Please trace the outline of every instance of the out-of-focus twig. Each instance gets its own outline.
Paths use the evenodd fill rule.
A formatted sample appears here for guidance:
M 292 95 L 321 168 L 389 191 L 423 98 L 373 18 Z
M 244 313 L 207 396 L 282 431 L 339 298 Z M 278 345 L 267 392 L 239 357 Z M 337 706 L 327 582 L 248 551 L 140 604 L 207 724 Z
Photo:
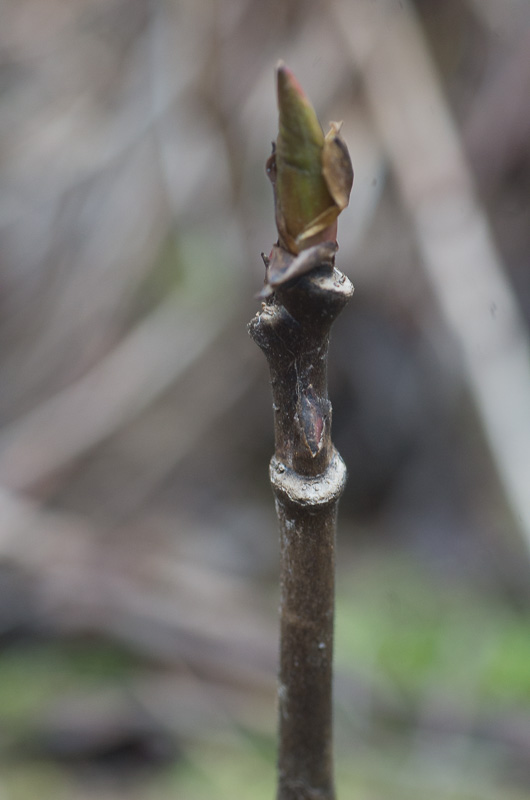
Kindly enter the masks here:
M 331 4 L 353 60 L 362 73 L 366 92 L 380 136 L 390 158 L 405 204 L 412 218 L 424 265 L 444 314 L 461 350 L 466 377 L 480 415 L 507 498 L 527 545 L 530 549 L 530 493 L 527 486 L 530 473 L 530 348 L 522 317 L 474 190 L 472 178 L 455 125 L 445 101 L 420 28 L 409 2 L 380 2 L 376 4 L 361 0 L 356 5 L 339 0 Z
M 12 565 L 30 578 L 37 624 L 58 635 L 92 633 L 123 643 L 148 659 L 171 665 L 183 664 L 250 685 L 270 682 L 275 655 L 274 632 L 254 601 L 252 587 L 244 580 L 181 558 L 175 550 L 161 551 L 150 546 L 143 554 L 141 576 L 127 558 L 130 546 L 112 555 L 108 549 L 103 552 L 98 542 L 102 533 L 79 515 L 49 511 L 0 486 L 0 562 Z
M 71 463 L 133 418 L 174 382 L 215 339 L 225 324 L 229 311 L 219 304 L 205 316 L 185 307 L 186 297 L 179 294 L 168 298 L 133 330 L 115 349 L 79 380 L 3 431 L 0 437 L 0 482 L 12 489 L 28 489 Z
M 186 208 L 186 234 L 202 216 L 203 202 L 211 209 L 214 193 L 225 198 L 223 158 L 210 127 L 195 119 L 189 98 L 201 72 L 201 54 L 204 35 L 202 12 L 191 4 L 128 3 L 112 0 L 104 5 L 88 3 L 86 8 L 44 3 L 46 23 L 27 24 L 27 3 L 11 8 L 0 33 L 0 45 L 7 58 L 1 75 L 6 83 L 0 164 L 3 192 L 0 213 L 3 258 L 0 375 L 3 388 L 0 409 L 9 421 L 85 373 L 116 339 L 131 302 L 167 241 L 170 219 L 153 145 L 159 126 L 168 132 L 168 150 L 172 155 L 175 221 L 179 224 Z M 164 63 L 166 82 L 163 92 L 155 97 L 148 81 L 150 52 L 150 18 L 164 8 L 168 61 Z

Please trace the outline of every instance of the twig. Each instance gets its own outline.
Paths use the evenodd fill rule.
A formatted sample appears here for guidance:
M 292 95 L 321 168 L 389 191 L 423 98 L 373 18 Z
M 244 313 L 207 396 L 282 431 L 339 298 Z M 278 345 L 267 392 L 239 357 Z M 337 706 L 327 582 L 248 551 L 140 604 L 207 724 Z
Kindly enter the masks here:
M 279 683 L 280 722 L 279 777 L 279 798 L 332 798 L 331 729 L 332 720 L 331 697 L 334 591 L 335 523 L 337 503 L 343 488 L 346 474 L 344 464 L 331 442 L 331 407 L 327 398 L 326 369 L 330 326 L 352 294 L 353 287 L 347 278 L 335 270 L 330 274 L 312 275 L 301 279 L 293 288 L 281 292 L 281 303 L 276 299 L 264 307 L 251 323 L 250 333 L 267 357 L 270 369 L 275 417 L 275 453 L 270 464 L 270 478 L 275 495 L 280 528 L 281 556 L 281 657 Z
M 249 332 L 268 358 L 272 385 L 276 450 L 270 465 L 270 478 L 275 497 L 280 530 L 281 639 L 280 643 L 278 800 L 330 800 L 334 799 L 332 744 L 332 667 L 334 594 L 335 533 L 337 504 L 345 483 L 346 469 L 331 440 L 331 408 L 327 391 L 327 359 L 330 327 L 353 293 L 352 283 L 333 266 L 336 243 L 328 240 L 336 230 L 336 216 L 347 203 L 353 177 L 348 154 L 335 125 L 325 141 L 312 108 L 291 73 L 281 64 L 278 69 L 280 133 L 267 168 L 275 189 L 276 218 L 280 241 L 266 260 L 267 282 L 263 295 L 270 298 L 250 323 Z

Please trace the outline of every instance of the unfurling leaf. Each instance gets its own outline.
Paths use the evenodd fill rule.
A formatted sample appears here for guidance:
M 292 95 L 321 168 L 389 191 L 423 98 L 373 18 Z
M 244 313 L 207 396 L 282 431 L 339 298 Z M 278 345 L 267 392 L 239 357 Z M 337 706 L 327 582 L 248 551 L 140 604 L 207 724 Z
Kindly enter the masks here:
M 279 117 L 279 132 L 273 153 L 267 163 L 267 171 L 274 186 L 277 224 L 280 245 L 290 252 L 295 254 L 320 242 L 336 240 L 336 223 L 338 215 L 347 206 L 353 181 L 353 171 L 347 147 L 340 136 L 340 124 L 331 122 L 331 129 L 325 137 L 313 108 L 291 71 L 281 61 L 277 68 L 277 82 Z

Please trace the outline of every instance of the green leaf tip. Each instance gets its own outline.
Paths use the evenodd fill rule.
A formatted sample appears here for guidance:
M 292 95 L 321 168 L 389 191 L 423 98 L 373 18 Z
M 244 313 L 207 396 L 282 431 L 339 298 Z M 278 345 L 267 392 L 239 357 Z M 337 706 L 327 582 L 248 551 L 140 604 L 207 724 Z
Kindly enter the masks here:
M 336 241 L 337 216 L 347 206 L 353 181 L 353 171 L 347 147 L 340 136 L 340 124 L 332 123 L 328 135 L 324 135 L 314 109 L 294 75 L 281 60 L 276 68 L 279 121 L 279 130 L 273 153 L 267 163 L 267 171 L 274 187 L 276 216 L 280 245 L 294 255 L 322 241 Z

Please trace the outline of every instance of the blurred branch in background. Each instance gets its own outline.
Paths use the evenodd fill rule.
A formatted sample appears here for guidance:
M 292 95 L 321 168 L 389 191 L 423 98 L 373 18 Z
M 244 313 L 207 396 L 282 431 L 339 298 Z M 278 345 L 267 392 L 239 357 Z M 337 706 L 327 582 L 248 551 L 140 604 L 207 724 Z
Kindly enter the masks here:
M 0 434 L 0 482 L 7 487 L 19 490 L 27 490 L 52 477 L 133 419 L 179 378 L 219 336 L 228 319 L 228 312 L 220 306 L 210 312 L 207 319 L 188 309 L 189 300 L 181 290 L 175 296 L 171 296 L 144 320 L 110 353 L 106 355 L 78 381 L 39 406 L 22 420 L 18 420 Z M 181 424 L 181 437 L 174 450 L 174 463 L 184 456 L 195 440 L 190 428 Z M 218 395 L 218 404 L 209 404 L 210 411 L 217 415 L 226 411 L 226 401 Z M 206 423 L 205 414 L 195 420 L 202 430 Z M 244 387 L 241 381 L 236 381 L 239 391 Z
M 392 2 L 369 3 L 362 0 L 353 6 L 344 2 L 334 3 L 337 20 L 355 62 L 362 73 L 378 132 L 391 160 L 405 204 L 411 216 L 424 263 L 436 295 L 462 353 L 464 371 L 480 413 L 495 463 L 514 515 L 530 552 L 530 493 L 527 488 L 530 474 L 530 347 L 525 323 L 490 233 L 488 222 L 477 198 L 467 161 L 411 5 L 406 0 L 398 5 Z
M 258 603 L 253 600 L 251 585 L 177 555 L 176 542 L 159 540 L 159 547 L 151 550 L 148 541 L 127 559 L 120 549 L 102 554 L 98 542 L 100 532 L 73 514 L 45 511 L 5 491 L 0 495 L 0 558 L 20 570 L 30 581 L 29 598 L 33 612 L 24 623 L 53 635 L 99 634 L 122 642 L 153 662 L 172 665 L 187 664 L 188 668 L 200 673 L 222 674 L 237 685 L 260 684 L 272 689 L 274 627 L 265 617 L 259 621 Z M 8 626 L 8 609 L 4 609 L 3 625 Z M 21 610 L 12 606 L 11 611 L 15 614 Z

